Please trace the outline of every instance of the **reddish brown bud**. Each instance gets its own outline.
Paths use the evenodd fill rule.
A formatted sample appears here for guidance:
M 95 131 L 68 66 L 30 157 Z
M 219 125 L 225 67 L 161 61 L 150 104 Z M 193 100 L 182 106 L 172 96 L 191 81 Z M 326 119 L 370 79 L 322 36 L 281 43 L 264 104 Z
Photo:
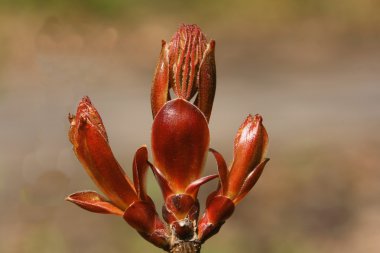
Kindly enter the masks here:
M 109 198 L 116 206 L 123 210 L 127 208 L 133 201 L 137 200 L 137 196 L 134 188 L 114 156 L 108 142 L 106 131 L 100 116 L 88 97 L 84 97 L 79 104 L 75 118 L 71 117 L 70 122 L 69 138 L 73 145 L 73 149 L 78 158 L 92 179 L 96 184 Z
M 195 201 L 191 196 L 183 194 L 177 194 L 168 197 L 165 202 L 166 207 L 168 211 L 174 215 L 175 215 L 175 220 L 180 219 L 184 219 L 188 214 L 190 210 L 194 205 Z M 168 222 L 170 223 L 172 222 L 169 218 Z
M 80 103 L 75 117 L 69 115 L 69 120 L 71 125 L 69 134 L 70 140 L 73 144 L 73 148 L 78 158 L 86 169 L 88 173 L 97 185 L 111 200 L 110 202 L 97 193 L 90 191 L 74 193 L 66 199 L 89 211 L 99 213 L 122 215 L 127 222 L 140 233 L 143 237 L 157 246 L 167 250 L 168 244 L 166 228 L 157 213 L 153 202 L 146 193 L 146 174 L 148 167 L 148 157 L 147 148 L 144 146 L 137 150 L 133 162 L 133 170 L 134 186 L 130 181 L 114 157 L 108 143 L 107 135 L 101 119 L 97 111 L 93 106 L 88 97 L 84 97 Z
M 124 219 L 134 228 L 139 232 L 150 233 L 154 231 L 157 213 L 152 202 L 140 201 L 136 201 L 128 207 L 124 214 Z
M 187 100 L 191 99 L 194 94 L 195 94 L 197 82 L 197 75 L 207 46 L 207 42 L 205 37 L 198 26 L 194 25 L 182 25 L 174 35 L 171 40 L 169 46 L 169 71 L 170 87 L 172 87 L 176 95 Z
M 265 154 L 268 141 L 268 137 L 265 129 L 262 123 L 262 119 L 260 115 L 255 115 L 253 118 L 250 114 L 239 129 L 235 138 L 234 147 L 234 159 L 232 163 L 230 171 L 228 171 L 226 164 L 222 155 L 215 150 L 210 149 L 216 159 L 218 167 L 220 182 L 218 189 L 214 192 L 210 194 L 207 200 L 205 213 L 199 222 L 198 233 L 199 238 L 203 242 L 218 232 L 223 223 L 232 215 L 235 207 L 242 198 L 248 193 L 258 180 L 265 166 L 269 159 L 264 159 Z
M 249 115 L 239 129 L 236 136 L 234 144 L 234 158 L 228 178 L 227 196 L 232 199 L 236 198 L 240 192 L 244 183 L 246 180 L 248 175 L 263 161 L 266 151 L 268 140 L 267 132 L 262 124 L 262 118 L 259 114 L 253 117 Z
M 197 94 L 195 104 L 205 115 L 208 121 L 209 120 L 212 108 L 216 85 L 216 77 L 215 58 L 214 54 L 215 44 L 213 40 L 208 44 L 205 36 L 201 31 L 199 27 L 195 25 L 182 25 L 174 35 L 169 43 L 162 41 L 162 48 L 154 77 L 151 96 L 152 112 L 154 117 L 166 102 L 170 100 L 169 92 L 170 88 L 178 98 L 182 98 L 189 101 Z

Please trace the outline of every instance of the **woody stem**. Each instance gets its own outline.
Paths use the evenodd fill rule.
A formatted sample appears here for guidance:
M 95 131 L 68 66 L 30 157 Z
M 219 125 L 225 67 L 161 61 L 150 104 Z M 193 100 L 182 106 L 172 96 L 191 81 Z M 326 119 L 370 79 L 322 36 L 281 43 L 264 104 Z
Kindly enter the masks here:
M 200 242 L 196 241 L 179 241 L 172 245 L 169 252 L 172 253 L 200 253 L 201 247 L 201 246 Z

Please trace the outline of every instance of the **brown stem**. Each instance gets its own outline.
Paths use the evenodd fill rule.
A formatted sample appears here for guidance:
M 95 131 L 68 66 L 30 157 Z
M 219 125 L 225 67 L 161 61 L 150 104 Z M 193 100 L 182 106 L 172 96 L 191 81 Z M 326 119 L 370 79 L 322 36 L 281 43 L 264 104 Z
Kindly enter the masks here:
M 169 252 L 172 253 L 200 253 L 201 247 L 201 245 L 199 241 L 179 241 L 172 245 Z

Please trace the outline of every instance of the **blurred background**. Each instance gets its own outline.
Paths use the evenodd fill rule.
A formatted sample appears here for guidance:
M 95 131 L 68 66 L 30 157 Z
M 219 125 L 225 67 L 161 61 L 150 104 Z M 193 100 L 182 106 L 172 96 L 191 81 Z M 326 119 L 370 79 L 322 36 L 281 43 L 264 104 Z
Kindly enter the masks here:
M 215 39 L 218 85 L 210 126 L 212 147 L 223 153 L 228 163 L 232 158 L 232 143 L 237 129 L 248 113 L 261 113 L 270 136 L 269 155 L 271 160 L 255 188 L 240 205 L 218 234 L 204 245 L 203 252 L 229 253 L 233 252 L 290 253 L 380 252 L 380 134 L 380 2 L 375 0 L 291 0 L 183 1 L 85 0 L 79 1 L 1 0 L 0 5 L 0 214 L 0 253 L 39 253 L 162 252 L 146 242 L 119 217 L 89 213 L 63 200 L 66 196 L 76 191 L 96 188 L 75 157 L 67 137 L 68 128 L 67 113 L 76 111 L 76 106 L 82 96 L 89 95 L 103 117 L 114 153 L 130 176 L 133 153 L 142 143 L 149 146 L 151 119 L 149 99 L 151 82 L 161 45 L 161 39 L 169 40 L 181 23 L 197 23 L 210 39 Z M 162 200 L 154 179 L 149 175 L 149 194 L 160 204 Z M 217 166 L 210 155 L 204 174 L 214 173 Z M 200 195 L 202 204 L 215 183 L 202 188 Z

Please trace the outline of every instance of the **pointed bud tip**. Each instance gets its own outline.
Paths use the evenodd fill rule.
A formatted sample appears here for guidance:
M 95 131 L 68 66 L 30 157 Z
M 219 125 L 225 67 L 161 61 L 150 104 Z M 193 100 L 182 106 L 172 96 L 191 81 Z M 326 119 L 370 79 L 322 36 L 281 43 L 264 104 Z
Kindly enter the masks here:
M 84 96 L 79 103 L 78 106 L 77 112 L 80 113 L 78 112 L 86 113 L 84 112 L 88 113 L 91 112 L 91 109 L 95 109 L 94 108 L 90 99 L 88 96 Z
M 203 44 L 204 46 L 208 43 L 206 37 L 199 26 L 195 24 L 181 24 L 174 35 L 173 36 L 170 42 L 173 43 L 174 41 L 183 43 L 183 46 L 185 46 L 185 42 L 188 40 L 192 43 L 198 44 Z M 196 38 L 196 40 L 193 39 Z M 203 50 L 202 53 L 203 55 Z
M 262 123 L 263 121 L 262 115 L 258 114 L 253 115 L 249 114 L 241 126 L 236 137 L 240 138 L 240 136 L 244 130 L 244 129 L 247 130 L 259 129 L 260 127 L 264 127 Z
M 211 40 L 209 44 L 211 49 L 214 50 L 215 48 L 215 44 L 216 44 L 215 40 Z
M 181 24 L 178 29 L 177 32 L 178 33 L 195 32 L 202 32 L 201 29 L 198 25 L 194 24 Z
M 254 121 L 256 121 L 260 123 L 260 125 L 263 121 L 263 119 L 261 115 L 260 114 L 256 114 L 254 117 Z
M 73 114 L 69 113 L 68 114 L 68 119 L 70 124 L 72 124 L 74 119 L 75 119 L 75 116 Z
M 77 110 L 75 117 L 76 118 L 69 122 L 71 122 L 72 128 L 74 128 L 74 124 L 78 124 L 77 129 L 83 129 L 84 126 L 89 125 L 96 127 L 106 140 L 108 141 L 108 138 L 101 118 L 97 110 L 93 105 L 89 97 L 88 96 L 84 96 L 81 100 L 78 105 Z
M 79 117 L 83 116 L 84 117 L 99 117 L 99 116 L 89 97 L 88 96 L 84 96 L 79 103 L 77 109 L 77 118 L 79 115 Z
M 91 105 L 92 103 L 89 97 L 90 96 L 85 96 L 81 99 L 81 103 L 85 103 Z
M 245 124 L 252 123 L 257 123 L 255 122 L 262 123 L 263 119 L 261 115 L 259 114 L 255 114 L 254 116 L 251 114 L 249 114 L 246 119 L 245 122 Z

